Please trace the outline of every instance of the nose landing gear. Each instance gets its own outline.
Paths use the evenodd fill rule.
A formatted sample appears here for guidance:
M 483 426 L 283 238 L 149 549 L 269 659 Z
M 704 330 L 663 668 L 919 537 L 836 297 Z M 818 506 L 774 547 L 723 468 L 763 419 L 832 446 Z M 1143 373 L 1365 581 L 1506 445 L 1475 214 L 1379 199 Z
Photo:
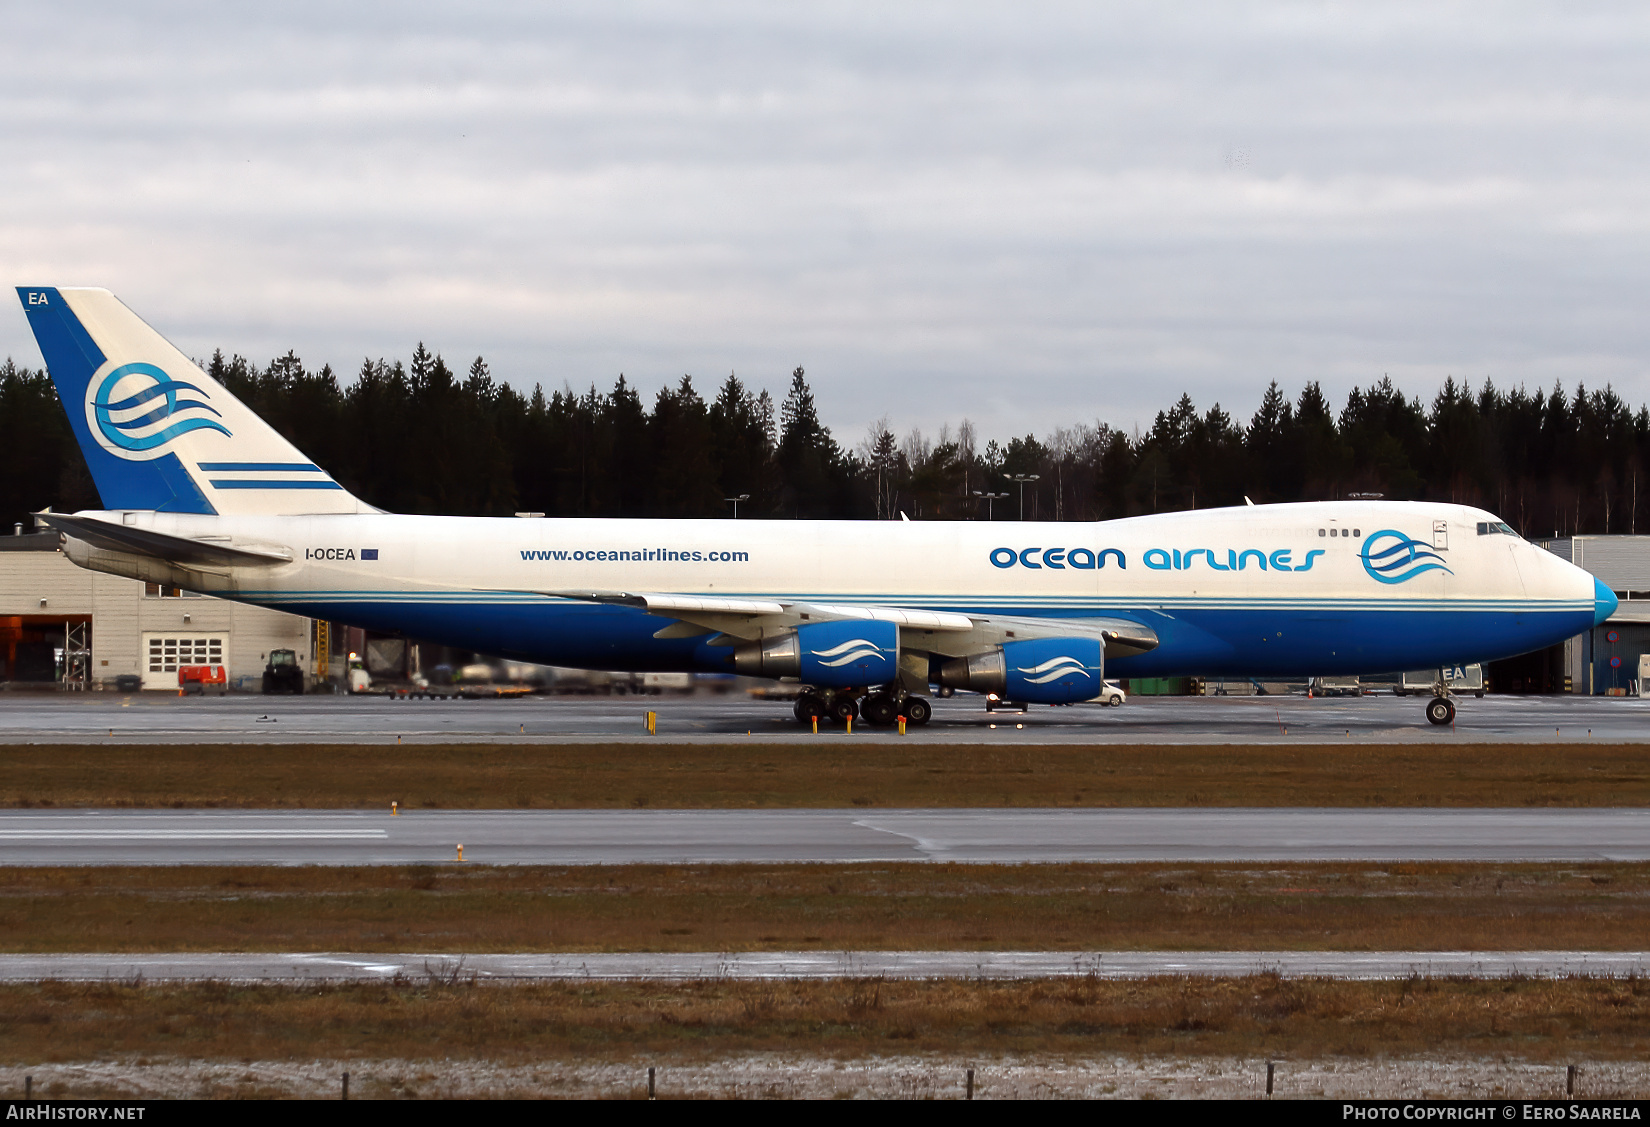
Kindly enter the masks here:
M 1426 704 L 1426 716 L 1430 723 L 1437 726 L 1450 725 L 1455 719 L 1455 707 L 1453 701 L 1446 696 L 1436 696 Z

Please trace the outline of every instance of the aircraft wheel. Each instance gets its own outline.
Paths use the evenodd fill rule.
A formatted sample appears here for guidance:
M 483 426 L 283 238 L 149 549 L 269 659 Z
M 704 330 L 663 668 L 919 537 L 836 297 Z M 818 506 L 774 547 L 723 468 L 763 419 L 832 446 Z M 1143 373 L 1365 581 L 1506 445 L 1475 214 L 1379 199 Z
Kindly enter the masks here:
M 925 725 L 930 719 L 932 714 L 932 707 L 926 699 L 916 696 L 908 697 L 903 707 L 903 711 L 908 723 L 915 726 Z
M 828 715 L 825 701 L 815 693 L 806 692 L 797 698 L 794 708 L 794 715 L 798 722 L 804 725 L 808 725 L 815 719 L 825 719 Z
M 829 704 L 828 709 L 831 719 L 839 723 L 845 723 L 859 715 L 860 709 L 853 697 L 843 694 L 834 697 Z
M 879 727 L 890 727 L 896 722 L 899 712 L 898 701 L 890 694 L 878 692 L 869 695 L 861 702 L 860 711 L 866 722 Z
M 1426 705 L 1426 716 L 1430 723 L 1440 726 L 1452 723 L 1455 716 L 1455 708 L 1453 702 L 1444 697 L 1435 697 Z

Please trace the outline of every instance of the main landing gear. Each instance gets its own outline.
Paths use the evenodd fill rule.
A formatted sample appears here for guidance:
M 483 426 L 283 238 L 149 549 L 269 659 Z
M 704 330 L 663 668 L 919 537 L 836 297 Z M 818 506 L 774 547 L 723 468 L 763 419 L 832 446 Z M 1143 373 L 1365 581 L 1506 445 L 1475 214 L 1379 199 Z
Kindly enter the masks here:
M 920 726 L 928 722 L 932 714 L 932 707 L 925 698 L 890 688 L 878 688 L 867 693 L 854 689 L 823 689 L 809 687 L 796 700 L 794 714 L 798 722 L 810 726 L 815 720 L 845 724 L 851 719 L 860 718 L 875 727 L 893 727 L 903 715 L 909 725 Z

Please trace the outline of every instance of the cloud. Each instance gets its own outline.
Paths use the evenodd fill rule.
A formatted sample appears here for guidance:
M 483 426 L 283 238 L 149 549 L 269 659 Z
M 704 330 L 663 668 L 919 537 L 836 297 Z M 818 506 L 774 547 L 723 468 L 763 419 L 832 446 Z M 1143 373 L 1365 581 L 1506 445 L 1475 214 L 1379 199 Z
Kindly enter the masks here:
M 1387 374 L 1424 396 L 1447 374 L 1501 383 L 1612 382 L 1632 401 L 1648 399 L 1646 295 L 1650 20 L 1613 6 L 1227 4 L 1197 5 L 465 5 L 323 6 L 79 5 L 8 8 L 0 41 L 0 261 L 11 284 L 106 284 L 189 352 L 298 353 L 350 372 L 363 355 L 406 355 L 419 339 L 462 363 L 479 352 L 516 384 L 609 384 L 620 370 L 648 388 L 690 371 L 705 385 L 732 371 L 779 392 L 796 364 L 809 368 L 826 421 L 850 437 L 884 414 L 900 428 L 974 417 L 985 434 L 1046 432 L 1079 418 L 1142 423 L 1184 391 L 1246 417 L 1268 381 L 1322 380 L 1332 395 Z M 22 316 L 0 318 L 0 350 L 36 362 Z

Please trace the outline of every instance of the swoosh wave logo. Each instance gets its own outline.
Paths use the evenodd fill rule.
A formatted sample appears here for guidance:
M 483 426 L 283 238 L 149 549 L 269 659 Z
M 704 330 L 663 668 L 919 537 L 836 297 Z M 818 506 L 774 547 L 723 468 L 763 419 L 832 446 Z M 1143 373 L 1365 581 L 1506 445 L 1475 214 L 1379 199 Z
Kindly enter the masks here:
M 1092 676 L 1086 666 L 1079 660 L 1069 656 L 1061 656 L 1043 662 L 1033 667 L 1017 667 L 1018 672 L 1026 675 L 1026 682 L 1030 684 L 1045 684 L 1074 672 L 1086 677 Z
M 98 384 L 90 403 L 100 435 L 111 445 L 123 451 L 141 453 L 156 449 L 184 434 L 205 429 L 231 436 L 231 432 L 219 422 L 196 415 L 178 418 L 186 412 L 204 412 L 217 417 L 218 413 L 205 399 L 189 397 L 206 395 L 197 385 L 172 379 L 163 369 L 149 363 L 135 362 L 115 367 Z M 112 399 L 116 387 L 125 380 L 126 386 L 119 399 Z
M 827 668 L 836 668 L 867 658 L 871 658 L 879 661 L 886 660 L 882 650 L 874 643 L 864 638 L 856 638 L 827 649 L 818 651 L 810 651 L 811 655 L 820 659 L 819 664 Z
M 1397 584 L 1405 582 L 1427 572 L 1437 570 L 1453 574 L 1439 555 L 1431 550 L 1431 545 L 1396 530 L 1382 530 L 1369 534 L 1360 550 L 1359 557 L 1367 573 L 1379 582 L 1386 584 Z

